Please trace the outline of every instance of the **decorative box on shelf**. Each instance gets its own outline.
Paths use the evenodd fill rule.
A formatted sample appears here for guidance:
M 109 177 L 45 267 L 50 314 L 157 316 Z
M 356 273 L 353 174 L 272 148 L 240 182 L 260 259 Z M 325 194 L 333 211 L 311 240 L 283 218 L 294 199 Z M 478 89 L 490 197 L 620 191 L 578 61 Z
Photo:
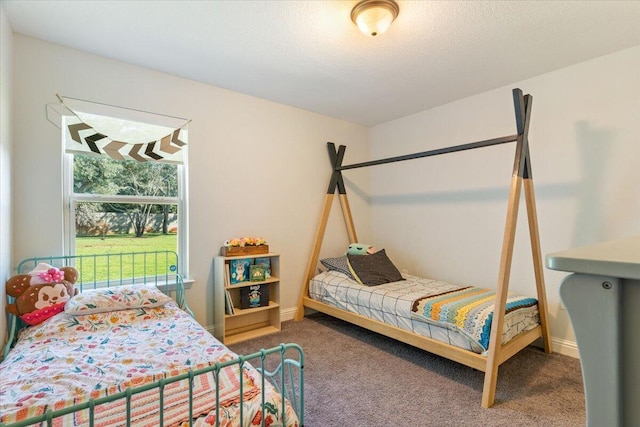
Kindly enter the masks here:
M 225 246 L 221 247 L 221 255 L 229 257 L 238 256 L 252 255 L 261 254 L 265 254 L 269 253 L 269 245 L 261 245 L 230 247 Z

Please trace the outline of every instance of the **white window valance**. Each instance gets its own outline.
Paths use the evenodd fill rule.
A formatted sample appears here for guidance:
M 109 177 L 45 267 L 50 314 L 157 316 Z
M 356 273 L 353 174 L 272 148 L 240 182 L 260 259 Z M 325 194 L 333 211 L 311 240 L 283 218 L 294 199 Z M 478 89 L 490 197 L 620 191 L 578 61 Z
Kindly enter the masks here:
M 64 133 L 65 149 L 66 153 L 80 154 L 105 155 L 117 160 L 135 160 L 140 162 L 153 161 L 182 164 L 185 145 L 187 129 L 176 129 L 159 139 L 145 142 L 139 142 L 116 140 L 98 131 L 93 127 L 76 116 L 65 116 L 63 121 L 64 125 L 62 129 Z
M 63 134 L 64 148 L 66 153 L 106 156 L 116 160 L 134 160 L 140 162 L 156 162 L 182 164 L 185 160 L 188 136 L 187 125 L 190 120 L 98 103 L 58 96 L 63 113 L 59 108 L 53 108 L 60 116 L 60 127 Z

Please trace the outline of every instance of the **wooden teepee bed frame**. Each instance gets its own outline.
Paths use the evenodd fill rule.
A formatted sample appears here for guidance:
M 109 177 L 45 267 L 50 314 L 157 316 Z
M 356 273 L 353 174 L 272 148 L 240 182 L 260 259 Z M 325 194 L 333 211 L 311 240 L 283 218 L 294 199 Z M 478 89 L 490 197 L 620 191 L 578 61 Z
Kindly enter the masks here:
M 314 241 L 295 320 L 303 320 L 305 307 L 322 312 L 479 370 L 485 373 L 481 407 L 489 408 L 494 404 L 498 370 L 501 364 L 537 339 L 542 337 L 545 353 L 551 353 L 551 343 L 537 219 L 528 137 L 532 100 L 530 95 L 524 95 L 520 89 L 514 89 L 513 93 L 517 130 L 518 134 L 412 154 L 342 166 L 346 147 L 341 145 L 337 151 L 333 143 L 328 143 L 329 156 L 333 171 L 330 179 Z M 488 352 L 485 356 L 432 339 L 353 313 L 342 310 L 309 298 L 309 283 L 315 274 L 335 191 L 337 190 L 350 242 L 358 242 L 342 175 L 344 170 L 433 156 L 501 144 L 516 141 L 515 159 L 510 189 L 497 286 L 495 307 Z M 540 319 L 540 325 L 532 330 L 522 333 L 503 345 L 499 337 L 503 329 L 520 196 L 523 183 L 525 196 Z

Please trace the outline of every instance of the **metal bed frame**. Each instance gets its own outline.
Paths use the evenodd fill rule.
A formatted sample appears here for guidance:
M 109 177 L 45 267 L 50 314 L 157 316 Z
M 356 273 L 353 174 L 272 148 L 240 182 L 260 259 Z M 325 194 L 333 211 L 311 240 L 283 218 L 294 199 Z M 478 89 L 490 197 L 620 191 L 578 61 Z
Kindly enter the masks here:
M 189 400 L 189 426 L 193 423 L 193 398 L 192 393 L 193 379 L 199 375 L 212 373 L 217 384 L 220 370 L 229 366 L 237 366 L 240 372 L 248 362 L 261 373 L 261 409 L 265 414 L 265 383 L 267 377 L 280 395 L 282 403 L 281 414 L 284 424 L 286 412 L 285 405 L 288 400 L 299 419 L 299 426 L 304 426 L 304 352 L 298 344 L 288 343 L 246 355 L 241 355 L 234 359 L 196 370 L 189 370 L 187 373 L 126 390 L 112 395 L 86 401 L 70 407 L 54 411 L 49 409 L 42 415 L 18 422 L 10 424 L 11 427 L 21 427 L 39 423 L 51 427 L 55 418 L 88 409 L 89 411 L 90 426 L 94 426 L 94 411 L 96 406 L 126 398 L 126 425 L 131 426 L 130 412 L 132 396 L 155 388 L 159 391 L 160 425 L 163 426 L 164 390 L 165 386 L 171 383 L 188 379 L 190 385 Z M 172 251 L 154 251 L 91 255 L 46 256 L 29 258 L 20 262 L 16 270 L 18 274 L 23 274 L 35 268 L 38 263 L 45 262 L 55 267 L 74 266 L 80 271 L 80 277 L 76 285 L 80 290 L 114 287 L 127 284 L 142 283 L 154 284 L 162 291 L 168 295 L 172 294 L 178 306 L 192 316 L 194 316 L 186 301 L 184 281 L 178 270 L 178 255 Z M 10 314 L 8 339 L 4 351 L 5 359 L 17 339 L 19 331 L 27 325 L 16 316 Z M 239 423 L 244 426 L 243 405 L 243 385 L 240 381 Z M 219 390 L 216 388 L 216 427 L 220 423 Z M 266 366 L 278 363 L 276 369 L 270 370 Z M 15 299 L 7 296 L 9 304 Z M 262 424 L 264 427 L 266 417 L 262 417 Z M 1 422 L 0 427 L 6 427 Z

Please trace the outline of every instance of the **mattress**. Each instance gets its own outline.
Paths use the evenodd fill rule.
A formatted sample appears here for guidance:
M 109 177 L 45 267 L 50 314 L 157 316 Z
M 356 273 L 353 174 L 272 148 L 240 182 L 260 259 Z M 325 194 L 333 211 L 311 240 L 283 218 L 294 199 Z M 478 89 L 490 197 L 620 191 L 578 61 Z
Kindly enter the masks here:
M 61 409 L 94 398 L 104 397 L 124 390 L 128 387 L 136 387 L 205 367 L 238 357 L 203 328 L 190 316 L 171 302 L 161 307 L 133 309 L 77 316 L 61 313 L 38 325 L 30 327 L 23 331 L 17 344 L 0 366 L 0 423 L 11 423 L 44 413 L 48 409 Z M 243 385 L 244 417 L 247 424 L 255 418 L 261 418 L 261 378 L 259 372 L 246 363 L 244 371 L 233 365 L 222 369 L 217 382 L 211 373 L 194 377 L 193 388 L 194 416 L 200 416 L 193 425 L 215 425 L 215 389 L 219 388 L 221 425 L 236 424 L 239 413 L 239 384 Z M 187 380 L 165 385 L 164 425 L 177 425 L 188 420 L 189 384 Z M 157 388 L 136 395 L 132 398 L 131 421 L 135 426 L 159 426 L 159 396 Z M 125 426 L 125 400 L 96 406 L 96 426 Z M 53 422 L 55 426 L 73 426 L 88 425 L 88 411 L 80 411 Z M 281 397 L 270 384 L 266 383 L 267 407 L 282 408 Z M 297 425 L 297 417 L 287 403 L 287 425 Z M 277 413 L 267 413 L 272 425 L 280 425 Z
M 344 273 L 332 270 L 320 273 L 311 280 L 309 290 L 310 298 L 334 307 L 364 316 L 427 337 L 480 354 L 486 354 L 488 347 L 488 336 L 486 331 L 490 329 L 493 307 L 493 302 L 487 304 L 490 295 L 477 292 L 480 296 L 472 302 L 466 301 L 465 307 L 455 307 L 458 311 L 453 320 L 442 310 L 452 310 L 459 298 L 450 296 L 468 293 L 471 287 L 403 274 L 406 280 L 388 283 L 376 286 L 365 286 L 347 277 Z M 539 317 L 536 299 L 509 295 L 502 336 L 503 345 L 522 332 L 530 330 L 539 325 Z M 448 306 L 442 305 L 443 299 L 449 298 L 447 302 L 456 301 Z M 432 310 L 433 304 L 438 307 L 438 316 L 431 316 L 437 310 Z M 459 319 L 464 313 L 465 319 Z

